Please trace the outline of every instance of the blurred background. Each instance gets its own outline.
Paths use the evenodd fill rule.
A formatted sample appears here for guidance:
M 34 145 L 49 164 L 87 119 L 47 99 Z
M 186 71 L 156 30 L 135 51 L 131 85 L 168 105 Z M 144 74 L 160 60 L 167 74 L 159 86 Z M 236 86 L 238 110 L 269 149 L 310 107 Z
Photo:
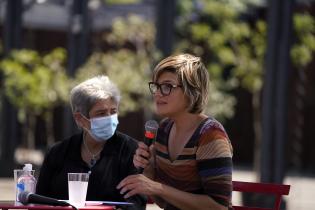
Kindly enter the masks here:
M 118 129 L 137 139 L 142 141 L 145 121 L 149 119 L 160 120 L 153 113 L 152 102 L 147 83 L 151 78 L 151 73 L 154 66 L 160 59 L 171 54 L 186 52 L 201 56 L 209 71 L 211 79 L 210 101 L 206 113 L 215 117 L 223 123 L 230 137 L 234 150 L 235 180 L 270 182 L 292 184 L 292 190 L 283 207 L 289 209 L 312 209 L 315 204 L 310 197 L 315 187 L 315 71 L 315 0 L 309 0 L 163 0 L 0 0 L 0 172 L 0 200 L 12 198 L 1 197 L 12 179 L 14 168 L 21 168 L 24 163 L 32 163 L 38 173 L 46 151 L 52 144 L 65 138 L 78 131 L 72 118 L 68 97 L 70 89 L 81 81 L 98 74 L 107 74 L 121 89 L 122 99 Z M 258 202 L 253 198 L 243 196 L 243 202 Z

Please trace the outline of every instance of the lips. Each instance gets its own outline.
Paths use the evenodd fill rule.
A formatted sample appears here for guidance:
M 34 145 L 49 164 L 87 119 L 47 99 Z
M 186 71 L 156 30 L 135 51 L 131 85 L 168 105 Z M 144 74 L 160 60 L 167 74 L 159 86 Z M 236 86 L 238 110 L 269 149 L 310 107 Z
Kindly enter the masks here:
M 166 102 L 162 101 L 156 101 L 156 105 L 163 105 L 168 104 Z

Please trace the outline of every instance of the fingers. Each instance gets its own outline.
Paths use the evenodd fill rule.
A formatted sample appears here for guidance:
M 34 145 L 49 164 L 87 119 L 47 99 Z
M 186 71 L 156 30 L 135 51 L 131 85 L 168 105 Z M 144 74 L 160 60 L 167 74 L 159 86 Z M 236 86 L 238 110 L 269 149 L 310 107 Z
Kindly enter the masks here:
M 142 157 L 135 154 L 133 158 L 133 163 L 136 168 L 146 168 L 149 163 L 150 162 L 146 159 Z
M 152 180 L 141 174 L 137 174 L 139 175 L 131 175 L 122 180 L 116 187 L 119 191 L 120 189 L 120 194 L 125 194 L 123 198 L 127 198 L 132 196 L 136 194 L 140 194 L 147 195 L 151 196 L 156 194 L 157 190 L 161 191 L 162 185 L 159 183 Z
M 148 150 L 148 146 L 142 142 L 140 140 L 138 143 L 138 150 L 139 148 L 147 151 Z
M 141 156 L 148 159 L 150 157 L 150 153 L 149 149 L 145 144 L 145 147 L 138 147 L 136 151 L 136 155 Z
M 139 194 L 139 190 L 140 188 L 138 187 L 138 183 L 134 182 L 136 183 L 131 183 L 127 185 L 125 185 L 122 189 L 121 187 L 120 194 L 125 194 L 124 197 L 125 198 L 127 198 L 136 194 Z
M 136 194 L 138 194 L 138 190 L 136 190 L 138 185 L 137 181 L 137 177 L 141 175 L 130 175 L 124 179 L 117 185 L 116 189 L 120 190 L 120 194 L 128 193 L 125 195 L 124 194 L 124 198 L 127 198 Z
M 120 182 L 117 186 L 116 189 L 119 189 L 126 185 L 128 183 L 132 176 L 133 176 L 135 175 L 130 175 L 128 176 L 122 180 Z
M 127 192 L 124 196 L 125 200 L 126 199 L 134 195 L 139 194 L 138 188 L 133 188 L 133 189 Z
M 136 168 L 146 168 L 146 167 L 149 163 L 149 161 L 148 161 L 151 155 L 151 152 L 149 151 L 149 147 L 142 142 L 139 142 L 138 145 L 138 147 L 135 154 L 133 158 L 133 163 Z
M 120 188 L 124 187 L 124 186 L 129 184 L 135 182 L 135 180 L 141 176 L 142 176 L 144 175 L 136 174 L 134 175 L 130 175 L 126 177 L 122 180 L 120 182 L 117 186 L 116 189 L 120 189 Z
M 143 185 L 146 186 L 145 181 L 146 180 L 144 176 L 142 175 L 130 175 L 124 179 L 118 184 L 116 188 L 119 190 L 120 188 L 120 194 L 125 194 L 124 197 L 124 198 L 128 198 L 134 195 L 139 194 L 146 193 L 144 192 L 145 186 L 144 188 Z

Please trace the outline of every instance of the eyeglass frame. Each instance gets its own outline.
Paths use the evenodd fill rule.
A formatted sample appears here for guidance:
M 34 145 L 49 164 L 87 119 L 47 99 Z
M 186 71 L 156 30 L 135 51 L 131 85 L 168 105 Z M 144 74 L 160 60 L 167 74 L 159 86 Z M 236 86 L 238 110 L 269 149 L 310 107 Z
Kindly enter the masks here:
M 167 96 L 171 94 L 172 90 L 173 89 L 178 87 L 182 87 L 182 85 L 178 85 L 167 83 L 161 83 L 161 84 L 154 82 L 148 82 L 150 92 L 152 93 L 150 94 L 154 94 L 159 90 L 160 92 L 163 96 Z M 162 86 L 165 86 L 169 88 L 169 89 L 168 93 L 165 93 L 162 88 Z M 151 85 L 155 85 L 156 89 L 156 91 L 154 91 L 151 89 Z

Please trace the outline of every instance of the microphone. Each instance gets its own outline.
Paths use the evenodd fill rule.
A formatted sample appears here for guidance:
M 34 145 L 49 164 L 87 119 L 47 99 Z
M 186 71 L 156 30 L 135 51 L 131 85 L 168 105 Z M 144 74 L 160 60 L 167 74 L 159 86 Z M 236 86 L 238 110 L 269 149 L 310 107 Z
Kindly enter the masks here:
M 159 126 L 157 122 L 154 120 L 150 120 L 145 123 L 145 133 L 144 142 L 148 147 L 152 144 L 155 139 L 157 131 Z
M 153 142 L 155 140 L 157 131 L 159 126 L 157 122 L 154 120 L 150 120 L 145 123 L 145 129 L 144 140 L 143 142 L 149 147 Z M 144 169 L 142 168 L 140 168 L 140 173 L 142 173 Z
M 25 191 L 19 193 L 18 197 L 20 202 L 25 205 L 30 203 L 39 204 L 43 204 L 57 206 L 70 206 L 70 204 L 64 201 L 62 201 L 52 198 L 36 194 Z

